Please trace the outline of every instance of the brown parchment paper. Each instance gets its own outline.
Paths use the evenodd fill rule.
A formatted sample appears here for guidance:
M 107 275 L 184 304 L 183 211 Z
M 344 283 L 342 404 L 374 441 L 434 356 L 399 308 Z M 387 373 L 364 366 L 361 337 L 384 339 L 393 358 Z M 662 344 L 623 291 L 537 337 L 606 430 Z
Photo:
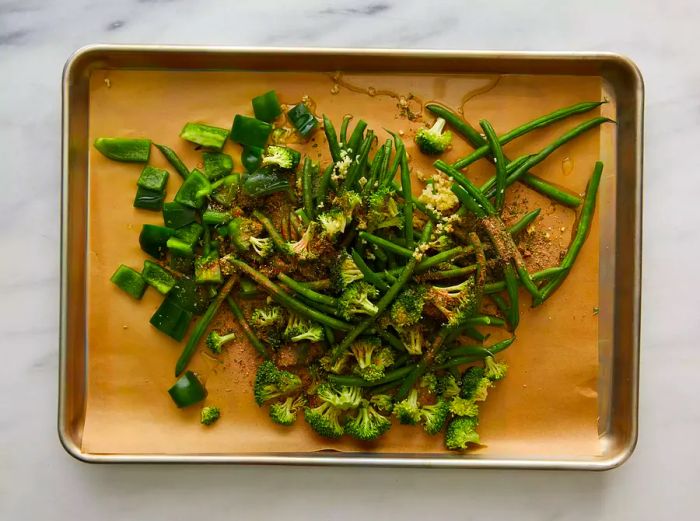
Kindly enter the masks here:
M 198 423 L 199 407 L 178 411 L 165 391 L 174 383 L 174 364 L 183 346 L 157 331 L 147 322 L 163 298 L 150 288 L 140 302 L 132 299 L 108 281 L 120 262 L 140 270 L 146 255 L 139 249 L 138 236 L 142 223 L 162 223 L 162 214 L 131 208 L 140 166 L 109 161 L 90 148 L 87 403 L 81 449 L 87 453 L 136 454 L 183 454 L 317 451 L 323 449 L 393 453 L 443 453 L 442 436 L 429 437 L 419 428 L 396 426 L 377 443 L 366 445 L 346 439 L 334 442 L 319 438 L 300 420 L 293 429 L 274 425 L 253 402 L 251 390 L 255 364 L 251 349 L 244 341 L 229 348 L 220 362 L 200 350 L 189 366 L 201 374 L 210 393 L 207 402 L 221 406 L 222 419 L 210 429 Z M 200 121 L 228 128 L 235 113 L 251 114 L 250 98 L 269 89 L 276 89 L 283 103 L 294 103 L 307 94 L 338 125 L 346 112 L 364 118 L 384 142 L 383 127 L 402 131 L 416 168 L 429 173 L 431 161 L 415 153 L 411 135 L 422 124 L 401 117 L 397 99 L 381 92 L 386 90 L 419 98 L 409 105 L 415 109 L 420 101 L 438 100 L 456 109 L 462 105 L 467 119 L 476 127 L 480 118 L 488 118 L 499 133 L 542 114 L 576 102 L 601 99 L 601 79 L 592 77 L 373 75 L 345 75 L 338 86 L 329 75 L 313 73 L 201 72 L 94 71 L 90 94 L 90 143 L 98 136 L 150 137 L 154 142 L 170 145 L 192 169 L 202 155 L 177 137 L 185 121 Z M 598 298 L 599 231 L 596 217 L 589 239 L 563 288 L 544 305 L 534 311 L 528 308 L 529 297 L 521 299 L 521 320 L 515 344 L 502 355 L 511 368 L 506 378 L 493 390 L 482 408 L 480 434 L 484 445 L 469 452 L 498 457 L 548 458 L 589 456 L 599 454 L 597 419 L 598 324 L 594 311 Z M 557 151 L 534 171 L 581 194 L 601 152 L 600 133 L 596 129 Z M 534 228 L 549 235 L 554 248 L 568 245 L 575 214 L 520 186 L 511 196 L 543 211 Z M 532 133 L 505 147 L 510 157 L 536 151 L 575 124 L 595 114 L 587 114 Z M 172 199 L 181 181 L 154 147 L 150 163 L 171 170 L 167 201 Z M 308 150 L 327 158 L 324 137 L 320 131 Z M 458 136 L 447 159 L 454 160 L 470 150 Z M 472 166 L 469 174 L 480 178 L 491 174 L 491 167 L 482 162 Z M 239 166 L 240 149 L 229 141 L 225 148 Z M 217 318 L 219 324 L 232 322 L 226 310 Z M 344 83 L 366 89 L 356 93 Z

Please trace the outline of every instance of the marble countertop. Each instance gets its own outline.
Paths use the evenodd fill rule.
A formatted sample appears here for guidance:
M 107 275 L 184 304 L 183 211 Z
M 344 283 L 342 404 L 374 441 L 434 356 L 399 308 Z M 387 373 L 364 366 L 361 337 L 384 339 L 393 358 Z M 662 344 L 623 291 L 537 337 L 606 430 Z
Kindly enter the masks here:
M 697 269 L 700 176 L 691 158 L 700 140 L 700 65 L 698 61 L 700 3 L 689 0 L 674 2 L 593 0 L 573 6 L 557 0 L 526 2 L 447 1 L 427 3 L 413 0 L 353 0 L 286 2 L 191 0 L 53 0 L 0 0 L 0 148 L 3 161 L 0 211 L 6 224 L 0 230 L 0 329 L 5 360 L 0 366 L 0 519 L 192 519 L 270 519 L 279 513 L 290 519 L 422 518 L 444 513 L 454 518 L 603 520 L 690 519 L 700 506 L 700 466 L 694 462 L 700 423 L 696 380 L 700 362 L 693 322 L 698 316 L 700 273 Z M 608 472 L 484 471 L 206 466 L 98 466 L 79 463 L 64 452 L 56 436 L 60 149 L 60 76 L 65 59 L 79 46 L 97 42 L 467 49 L 615 51 L 635 59 L 645 78 L 647 91 L 644 208 L 644 259 L 640 436 L 636 454 L 621 468 Z M 335 501 L 340 489 L 356 498 L 341 505 Z M 309 510 L 308 491 L 315 492 L 314 506 Z

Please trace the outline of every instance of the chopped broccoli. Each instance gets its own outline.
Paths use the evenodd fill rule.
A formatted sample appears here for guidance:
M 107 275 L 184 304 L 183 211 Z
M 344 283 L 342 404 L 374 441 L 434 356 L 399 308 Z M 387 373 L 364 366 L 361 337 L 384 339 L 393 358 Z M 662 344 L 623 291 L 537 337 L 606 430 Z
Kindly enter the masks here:
M 334 407 L 329 402 L 324 402 L 317 407 L 313 408 L 306 407 L 304 413 L 305 420 L 316 433 L 324 437 L 332 439 L 340 438 L 344 434 L 344 429 L 340 421 L 341 417 L 342 411 Z
M 419 386 L 426 389 L 429 393 L 434 394 L 437 392 L 438 384 L 438 379 L 434 373 L 427 373 L 420 378 Z
M 314 242 L 314 236 L 316 235 L 317 223 L 311 222 L 299 240 L 294 242 L 287 243 L 289 253 L 297 257 L 301 260 L 311 260 L 317 258 L 317 253 L 311 249 Z
M 228 222 L 228 235 L 230 238 L 232 245 L 238 250 L 242 252 L 250 250 L 251 245 L 251 237 L 254 237 L 262 231 L 262 226 L 255 220 L 242 217 L 237 217 Z
M 336 206 L 340 207 L 344 214 L 350 219 L 354 213 L 356 208 L 361 205 L 362 201 L 361 196 L 356 192 L 347 190 L 343 192 L 335 198 L 334 203 Z
M 301 156 L 300 152 L 297 151 L 288 147 L 273 145 L 269 145 L 265 151 L 262 158 L 262 166 L 275 166 L 287 170 L 293 170 L 298 166 Z
M 403 329 L 418 323 L 421 319 L 426 296 L 426 289 L 422 286 L 410 286 L 401 292 L 394 302 L 391 308 L 390 314 L 393 325 L 399 330 Z
M 478 418 L 472 417 L 459 417 L 453 419 L 448 426 L 445 438 L 445 444 L 447 448 L 451 450 L 466 449 L 469 443 L 480 443 L 479 434 L 475 430 L 478 424 Z
M 438 387 L 437 391 L 439 395 L 446 399 L 450 399 L 451 398 L 459 395 L 461 391 L 459 384 L 457 380 L 454 376 L 450 374 L 446 374 L 438 379 Z
M 416 389 L 411 389 L 407 398 L 395 404 L 393 409 L 393 413 L 397 418 L 401 424 L 414 425 L 418 423 L 421 418 L 421 412 L 418 400 L 418 393 Z
M 351 351 L 346 351 L 333 363 L 332 358 L 330 355 L 326 355 L 321 358 L 320 361 L 321 366 L 325 371 L 336 374 L 340 374 L 344 372 L 349 362 L 352 357 Z
M 354 371 L 365 380 L 369 382 L 374 382 L 384 377 L 385 369 L 394 362 L 393 352 L 387 347 L 381 347 L 381 342 L 375 338 L 363 338 L 354 342 L 350 348 L 357 362 L 357 366 Z
M 250 244 L 255 252 L 261 257 L 264 258 L 268 256 L 273 253 L 274 248 L 274 244 L 271 238 L 259 238 L 251 236 L 249 240 Z
M 347 216 L 345 214 L 340 208 L 334 208 L 317 216 L 323 230 L 323 232 L 329 239 L 333 239 L 338 235 L 344 232 L 348 222 Z
M 485 367 L 484 376 L 492 381 L 496 381 L 501 379 L 504 377 L 507 370 L 507 365 L 503 363 L 496 362 L 492 356 L 490 356 L 485 358 Z
M 329 384 L 321 384 L 317 390 L 317 395 L 322 401 L 327 402 L 339 410 L 345 410 L 357 408 L 360 404 L 362 399 L 360 387 L 345 386 L 335 387 Z
M 270 418 L 276 423 L 286 426 L 291 426 L 296 421 L 297 415 L 297 410 L 304 406 L 306 403 L 305 397 L 301 396 L 295 397 L 289 396 L 285 400 L 274 403 L 270 406 L 269 413 Z
M 472 366 L 467 369 L 464 374 L 462 380 L 462 386 L 460 395 L 462 398 L 469 399 L 476 401 L 483 401 L 486 399 L 491 381 L 485 377 L 485 371 L 483 367 Z
M 399 212 L 399 208 L 394 197 L 395 191 L 389 187 L 382 187 L 372 193 L 368 198 L 367 204 L 368 208 L 367 219 L 368 228 L 370 231 L 383 228 L 394 227 L 402 228 L 403 224 L 403 219 Z
M 423 351 L 423 347 L 425 340 L 420 326 L 416 325 L 401 331 L 400 334 L 403 344 L 409 354 L 414 355 L 421 355 Z
M 351 256 L 347 252 L 342 251 L 332 266 L 331 271 L 331 280 L 333 285 L 337 290 L 342 291 L 353 282 L 361 280 L 363 278 L 363 274 L 357 266 Z
M 290 314 L 284 333 L 284 338 L 289 341 L 296 342 L 307 340 L 311 342 L 317 342 L 322 340 L 323 336 L 323 328 L 318 324 L 314 323 L 294 314 Z
M 220 409 L 215 406 L 204 406 L 201 411 L 201 423 L 205 425 L 210 425 L 217 421 L 220 417 Z
M 222 351 L 224 345 L 229 342 L 236 338 L 236 334 L 233 332 L 223 335 L 221 335 L 215 331 L 211 331 L 207 337 L 206 342 L 207 347 L 215 354 L 220 354 Z
M 458 416 L 462 416 L 477 417 L 479 413 L 479 408 L 477 404 L 472 400 L 467 399 L 456 396 L 452 398 L 452 399 L 449 405 L 449 409 L 454 415 Z
M 345 426 L 345 432 L 356 439 L 363 441 L 370 441 L 375 439 L 387 432 L 391 427 L 391 421 L 386 417 L 382 415 L 371 405 L 365 401 L 358 410 L 356 416 L 350 418 Z
M 447 420 L 450 410 L 450 406 L 449 402 L 441 398 L 433 405 L 427 405 L 420 408 L 420 414 L 424 423 L 424 429 L 428 434 L 433 435 L 442 430 Z
M 250 324 L 256 328 L 265 328 L 275 326 L 281 326 L 283 322 L 283 310 L 279 306 L 272 305 L 255 309 L 250 318 Z
M 346 288 L 338 299 L 338 311 L 341 317 L 349 320 L 358 315 L 368 315 L 372 316 L 376 314 L 378 310 L 377 306 L 369 298 L 376 298 L 379 294 L 378 290 L 373 286 L 365 282 L 361 281 L 353 283 Z
M 448 131 L 443 132 L 446 122 L 443 118 L 438 118 L 430 129 L 424 128 L 419 129 L 416 134 L 414 140 L 423 154 L 431 155 L 438 155 L 444 152 L 451 142 L 452 138 L 452 133 Z
M 256 375 L 254 386 L 254 395 L 256 403 L 261 406 L 268 400 L 286 395 L 294 392 L 300 389 L 302 383 L 299 377 L 287 371 L 278 369 L 271 361 L 264 361 L 258 368 Z
M 446 287 L 431 286 L 428 291 L 427 298 L 435 307 L 439 309 L 448 321 L 448 324 L 452 326 L 459 326 L 467 319 L 473 316 L 476 311 L 477 301 L 476 294 L 474 290 L 474 278 L 469 278 L 459 284 Z
M 459 205 L 459 200 L 451 189 L 452 182 L 443 176 L 440 176 L 428 181 L 418 199 L 431 209 L 442 215 L 448 215 L 448 213 Z
M 379 410 L 389 413 L 392 412 L 394 405 L 393 400 L 390 395 L 382 394 L 376 394 L 371 397 L 369 401 L 374 406 Z

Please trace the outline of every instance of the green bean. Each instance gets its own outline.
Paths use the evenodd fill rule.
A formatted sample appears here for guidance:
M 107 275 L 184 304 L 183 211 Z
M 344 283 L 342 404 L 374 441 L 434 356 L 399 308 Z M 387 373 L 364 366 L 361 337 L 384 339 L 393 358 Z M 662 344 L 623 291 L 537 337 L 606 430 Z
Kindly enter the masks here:
M 421 361 L 409 372 L 407 377 L 401 384 L 395 396 L 395 400 L 398 402 L 406 398 L 418 379 L 422 376 L 426 369 L 426 363 Z
M 490 335 L 486 335 L 482 333 L 472 326 L 463 328 L 463 334 L 479 342 L 482 342 L 487 339 Z
M 477 202 L 471 194 L 459 184 L 454 183 L 451 187 L 451 191 L 455 194 L 462 205 L 461 209 L 464 208 L 473 214 L 478 218 L 483 219 L 486 215 L 484 210 Z
M 198 344 L 203 335 L 213 319 L 223 301 L 230 292 L 238 278 L 234 276 L 230 276 L 214 299 L 209 305 L 206 311 L 198 320 L 181 354 L 176 363 L 175 370 L 175 375 L 178 376 L 184 371 L 196 350 Z
M 241 309 L 229 294 L 226 298 L 227 303 L 235 318 L 238 322 L 244 334 L 259 354 L 265 359 L 269 359 L 269 353 L 268 353 L 265 345 L 261 342 L 248 323 Z
M 385 373 L 387 374 L 381 379 L 373 382 L 369 382 L 360 377 L 356 376 L 341 375 L 329 374 L 328 377 L 329 382 L 338 385 L 361 387 L 373 387 L 400 380 L 414 369 L 414 364 Z
M 483 137 L 469 124 L 458 115 L 447 108 L 434 103 L 428 103 L 424 107 L 437 116 L 442 118 L 459 133 L 465 137 L 474 147 L 479 147 L 486 143 Z
M 417 209 L 432 220 L 436 222 L 441 220 L 442 216 L 433 210 L 426 208 L 428 207 L 415 196 L 412 196 L 412 203 L 415 209 Z M 392 180 L 390 184 L 396 191 L 397 195 L 403 198 L 403 194 L 401 192 L 401 188 L 399 184 Z
M 369 317 L 354 326 L 340 343 L 333 350 L 332 357 L 335 362 L 345 353 L 355 339 L 373 324 L 378 317 L 388 308 L 406 284 L 411 278 L 418 263 L 416 257 L 411 257 L 398 278 L 380 299 L 376 304 L 377 310 L 375 315 Z M 424 229 L 421 239 L 421 244 L 429 241 L 432 230 L 432 223 L 428 221 Z
M 346 331 L 353 329 L 353 325 L 347 323 L 310 308 L 289 295 L 265 276 L 244 262 L 238 259 L 232 258 L 227 260 L 237 269 L 243 272 L 269 294 L 273 300 L 302 316 L 305 318 L 327 325 L 337 330 Z
M 329 306 L 333 308 L 337 307 L 338 301 L 334 298 L 317 292 L 305 286 L 283 273 L 279 273 L 277 276 L 278 280 L 291 289 L 302 296 L 311 301 Z
M 380 171 L 383 160 L 383 156 L 385 152 L 385 148 L 383 145 L 375 154 L 370 171 L 369 177 L 366 183 L 362 189 L 362 193 L 367 193 L 372 192 L 377 179 L 380 175 L 379 171 Z M 389 144 L 392 142 L 388 139 Z
M 553 112 L 530 121 L 513 129 L 499 137 L 499 143 L 503 146 L 515 139 L 536 129 L 544 127 L 573 115 L 584 113 L 597 107 L 606 102 L 584 102 L 557 110 Z M 470 154 L 454 163 L 455 168 L 460 170 L 479 159 L 487 156 L 490 150 L 487 144 L 480 147 Z M 433 111 L 433 104 L 427 104 L 426 109 Z
M 353 189 L 361 176 L 366 166 L 369 152 L 374 140 L 374 135 L 373 131 L 369 130 L 362 144 L 358 153 L 349 168 L 346 177 L 343 182 L 344 189 L 349 190 Z
M 323 325 L 325 338 L 328 345 L 329 346 L 331 346 L 335 344 L 336 340 L 335 341 L 335 336 L 332 328 L 327 325 Z
M 332 175 L 334 171 L 334 164 L 330 164 L 324 171 L 320 179 L 316 199 L 318 205 L 325 205 L 327 198 L 329 188 L 331 183 Z
M 406 154 L 403 154 L 401 161 L 401 185 L 404 202 L 403 209 L 403 225 L 406 243 L 407 248 L 413 248 L 414 244 L 413 221 L 413 209 L 412 196 L 411 177 Z
M 474 250 L 477 263 L 477 269 L 475 279 L 475 293 L 477 300 L 476 309 L 480 309 L 483 296 L 486 274 L 486 260 L 484 248 L 479 237 L 476 232 L 469 232 L 469 239 Z
M 316 165 L 314 165 L 311 159 L 307 156 L 304 162 L 302 172 L 302 192 L 305 212 L 310 220 L 315 219 L 315 210 L 313 200 L 313 176 L 316 169 Z
M 341 156 L 340 154 L 341 150 L 335 129 L 332 123 L 328 117 L 324 113 L 323 118 L 324 131 L 327 140 L 329 149 L 331 156 L 333 162 L 337 162 L 341 160 Z
M 473 326 L 477 325 L 494 326 L 499 327 L 505 325 L 505 321 L 499 317 L 487 315 L 480 315 L 469 318 L 465 321 L 465 325 L 469 325 Z
M 509 232 L 512 236 L 516 235 L 526 228 L 537 218 L 541 211 L 539 208 L 523 215 L 516 223 L 509 227 Z
M 339 143 L 342 148 L 345 148 L 346 142 L 347 129 L 350 121 L 353 117 L 350 115 L 345 115 L 342 120 L 340 134 L 340 143 Z
M 554 200 L 559 203 L 572 208 L 578 207 L 582 201 L 578 195 L 570 193 L 564 189 L 561 189 L 535 175 L 526 172 L 519 180 L 521 182 L 536 191 Z
M 439 271 L 429 272 L 419 278 L 422 281 L 445 280 L 446 279 L 459 278 L 474 272 L 477 270 L 477 264 L 455 268 Z
M 398 245 L 388 240 L 370 233 L 363 231 L 359 233 L 359 238 L 365 240 L 382 248 L 387 251 L 390 251 L 398 255 L 409 258 L 413 256 L 413 250 Z
M 187 179 L 190 174 L 189 170 L 176 153 L 170 148 L 164 145 L 155 144 L 156 148 L 163 154 L 166 159 L 174 168 L 183 179 Z
M 304 296 L 300 294 L 295 297 L 302 303 L 309 308 L 320 312 L 330 316 L 338 316 L 337 308 L 329 306 L 328 305 L 316 302 L 304 297 Z
M 289 246 L 277 230 L 268 217 L 258 210 L 254 210 L 253 215 L 264 227 L 276 248 L 282 253 L 286 255 L 290 254 Z
M 511 328 L 515 330 L 519 323 L 519 288 L 516 274 L 512 264 L 508 263 L 504 267 L 503 271 L 506 288 L 510 303 L 509 307 L 504 315 L 507 318 Z M 492 298 L 495 298 L 497 295 L 493 293 Z
M 386 185 L 389 174 L 389 162 L 391 158 L 392 144 L 391 140 L 386 140 L 384 147 L 384 153 L 382 157 L 382 161 L 379 170 L 378 186 L 382 186 Z
M 363 136 L 365 128 L 367 127 L 367 123 L 362 119 L 358 121 L 358 122 L 345 147 L 350 153 L 352 153 L 353 160 L 358 153 L 360 145 L 363 140 Z
M 310 289 L 319 290 L 328 290 L 331 286 L 330 279 L 320 279 L 315 281 L 296 282 L 300 285 Z
M 388 343 L 392 347 L 400 352 L 405 352 L 405 347 L 402 341 L 396 336 L 391 333 L 387 330 L 380 329 L 377 333 L 379 337 Z
M 514 260 L 515 269 L 520 280 L 524 288 L 531 294 L 534 299 L 538 299 L 541 297 L 539 289 L 532 279 L 530 274 L 525 266 L 523 262 L 518 262 Z
M 486 347 L 478 346 L 460 346 L 448 349 L 446 353 L 449 358 L 452 358 L 468 356 L 477 356 L 483 359 L 489 356 L 492 356 L 508 348 L 515 340 L 514 336 Z
M 495 215 L 496 212 L 493 206 L 481 190 L 474 185 L 469 179 L 460 172 L 442 160 L 437 160 L 434 164 L 435 167 L 454 179 L 474 200 L 484 210 L 485 214 L 490 216 Z
M 305 209 L 299 208 L 294 213 L 302 222 L 305 226 L 308 226 L 311 222 L 308 216 L 304 210 Z
M 571 268 L 588 236 L 595 211 L 597 194 L 601 179 L 603 170 L 603 162 L 597 161 L 593 173 L 589 181 L 585 196 L 584 201 L 574 237 L 564 258 L 561 263 L 562 272 L 548 282 L 542 289 L 540 298 L 532 304 L 536 306 L 539 305 L 550 296 L 563 282 L 566 278 Z
M 495 162 L 496 170 L 496 190 L 494 206 L 498 213 L 502 212 L 505 201 L 505 188 L 507 175 L 506 170 L 506 160 L 502 149 L 495 131 L 492 126 L 486 119 L 480 120 L 480 125 L 483 130 Z
M 564 268 L 557 266 L 533 273 L 531 276 L 532 280 L 536 282 L 552 278 L 560 274 L 566 270 Z M 484 284 L 484 293 L 487 294 L 495 293 L 506 289 L 505 282 L 503 281 Z

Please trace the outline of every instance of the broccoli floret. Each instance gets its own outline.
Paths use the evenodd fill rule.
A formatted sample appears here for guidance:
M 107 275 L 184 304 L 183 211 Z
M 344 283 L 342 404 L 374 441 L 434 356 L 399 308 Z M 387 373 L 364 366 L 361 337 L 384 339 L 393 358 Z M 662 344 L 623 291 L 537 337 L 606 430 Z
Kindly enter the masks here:
M 505 376 L 508 366 L 504 363 L 500 363 L 495 361 L 493 357 L 490 356 L 485 358 L 484 376 L 492 381 L 496 381 L 501 379 Z
M 339 291 L 343 290 L 353 282 L 361 280 L 364 276 L 360 269 L 359 269 L 350 255 L 343 250 L 331 267 L 331 280 L 334 287 Z
M 312 250 L 313 241 L 316 231 L 317 223 L 311 222 L 299 240 L 295 242 L 287 243 L 289 253 L 297 257 L 301 260 L 311 260 L 317 258 L 317 253 Z
M 355 211 L 362 203 L 362 198 L 358 193 L 349 190 L 343 192 L 337 196 L 333 202 L 335 206 L 338 206 L 349 219 L 352 217 Z
M 421 355 L 423 351 L 424 339 L 421 327 L 417 325 L 404 330 L 400 331 L 400 336 L 403 344 L 409 354 L 414 355 Z
M 259 256 L 263 258 L 267 257 L 273 253 L 274 248 L 274 244 L 271 238 L 264 238 L 250 237 L 249 242 L 253 249 Z
M 446 122 L 443 118 L 438 118 L 430 129 L 424 128 L 419 129 L 416 134 L 414 140 L 422 153 L 430 155 L 438 155 L 444 152 L 451 142 L 452 138 L 452 133 L 448 131 L 443 132 Z
M 399 330 L 409 327 L 419 322 L 421 319 L 427 291 L 424 286 L 412 286 L 403 290 L 396 299 L 391 308 L 390 314 L 393 325 Z
M 211 425 L 219 419 L 220 415 L 220 409 L 215 406 L 204 406 L 201 411 L 201 416 L 200 420 L 202 424 L 207 425 Z
M 273 305 L 255 309 L 251 316 L 249 323 L 256 328 L 266 328 L 276 326 L 281 326 L 283 322 L 283 310 L 278 306 Z
M 223 335 L 220 334 L 215 331 L 211 331 L 207 337 L 206 342 L 207 347 L 215 354 L 220 354 L 225 344 L 235 339 L 236 337 L 235 333 L 233 332 Z
M 262 166 L 276 166 L 282 169 L 289 170 L 293 170 L 298 166 L 301 156 L 300 152 L 297 151 L 288 147 L 273 145 L 269 145 L 265 151 L 262 158 Z
M 383 347 L 378 339 L 372 338 L 363 338 L 353 343 L 351 347 L 351 351 L 357 361 L 357 366 L 354 372 L 369 382 L 374 382 L 383 378 L 387 367 L 393 364 L 394 360 L 393 353 L 389 348 Z
M 287 400 L 276 402 L 270 406 L 269 413 L 270 418 L 276 423 L 286 426 L 291 426 L 296 421 L 297 415 L 297 410 L 304 406 L 306 404 L 306 400 L 302 395 L 295 398 L 290 396 L 285 399 Z
M 429 393 L 434 394 L 437 392 L 438 384 L 438 379 L 434 373 L 427 373 L 420 378 L 419 386 L 426 389 Z
M 243 252 L 249 250 L 251 246 L 251 237 L 254 237 L 262 231 L 262 226 L 258 221 L 242 217 L 236 217 L 229 222 L 228 227 L 228 235 L 233 246 L 239 251 Z
M 418 393 L 416 389 L 411 389 L 407 398 L 395 404 L 393 409 L 393 413 L 397 418 L 401 424 L 414 425 L 418 423 L 421 418 L 421 413 L 418 401 Z
M 447 420 L 450 410 L 450 406 L 449 402 L 441 398 L 435 404 L 420 407 L 420 414 L 424 424 L 424 429 L 428 434 L 433 435 L 442 430 Z
M 477 301 L 476 294 L 474 290 L 474 278 L 469 278 L 459 284 L 446 287 L 431 286 L 426 297 L 436 308 L 440 310 L 447 320 L 450 326 L 458 326 L 464 323 L 465 320 L 473 316 L 476 311 Z
M 477 404 L 472 400 L 465 399 L 458 396 L 454 396 L 451 401 L 449 408 L 450 412 L 457 416 L 462 416 L 477 417 L 479 413 L 479 408 Z
M 344 232 L 348 221 L 347 217 L 341 209 L 337 208 L 333 208 L 327 212 L 318 215 L 318 219 L 323 229 L 323 233 L 331 240 L 335 238 L 338 235 Z
M 356 439 L 363 441 L 370 441 L 375 439 L 387 432 L 391 427 L 391 421 L 386 417 L 382 415 L 370 404 L 365 401 L 358 410 L 356 416 L 350 418 L 345 426 L 345 432 Z
M 337 388 L 329 384 L 321 384 L 317 390 L 317 395 L 322 401 L 330 403 L 334 407 L 340 410 L 345 410 L 357 408 L 360 404 L 362 399 L 361 391 L 359 387 L 347 386 L 342 386 Z
M 302 383 L 299 377 L 287 371 L 278 369 L 271 361 L 264 361 L 258 368 L 256 375 L 254 386 L 254 395 L 256 403 L 261 406 L 268 400 L 292 393 L 300 389 Z
M 437 391 L 439 395 L 446 399 L 449 399 L 459 395 L 461 390 L 458 381 L 452 374 L 448 374 L 443 376 L 438 379 L 438 387 Z
M 371 194 L 367 200 L 367 208 L 368 206 L 367 219 L 368 229 L 373 230 L 391 227 L 403 228 L 403 220 L 399 213 L 399 208 L 394 197 L 395 192 L 392 188 L 386 187 L 382 187 Z
M 323 336 L 323 328 L 319 325 L 294 314 L 290 314 L 284 333 L 284 338 L 289 341 L 296 342 L 307 340 L 311 342 L 317 342 L 322 340 Z
M 346 351 L 334 362 L 331 355 L 327 355 L 323 356 L 320 360 L 321 367 L 326 371 L 336 374 L 340 374 L 344 372 L 348 365 L 352 357 L 351 351 Z
M 384 412 L 391 413 L 394 407 L 393 400 L 390 395 L 382 394 L 376 394 L 371 397 L 369 401 L 377 409 Z
M 491 381 L 485 377 L 485 371 L 483 367 L 472 366 L 467 369 L 464 374 L 462 380 L 462 386 L 460 396 L 463 398 L 475 401 L 483 401 L 486 399 Z
M 376 298 L 379 294 L 378 290 L 373 286 L 365 282 L 361 281 L 353 283 L 344 290 L 338 300 L 338 311 L 341 317 L 349 320 L 358 315 L 368 315 L 372 316 L 377 313 L 378 309 L 376 305 L 369 299 Z
M 451 450 L 466 449 L 469 443 L 480 443 L 479 434 L 475 430 L 478 424 L 478 418 L 472 417 L 459 417 L 452 420 L 448 426 L 445 438 L 445 444 L 447 448 Z
M 344 428 L 340 422 L 342 411 L 334 407 L 329 402 L 324 402 L 316 408 L 310 408 L 306 407 L 304 413 L 305 420 L 316 433 L 324 437 L 332 439 L 340 438 L 344 432 Z

